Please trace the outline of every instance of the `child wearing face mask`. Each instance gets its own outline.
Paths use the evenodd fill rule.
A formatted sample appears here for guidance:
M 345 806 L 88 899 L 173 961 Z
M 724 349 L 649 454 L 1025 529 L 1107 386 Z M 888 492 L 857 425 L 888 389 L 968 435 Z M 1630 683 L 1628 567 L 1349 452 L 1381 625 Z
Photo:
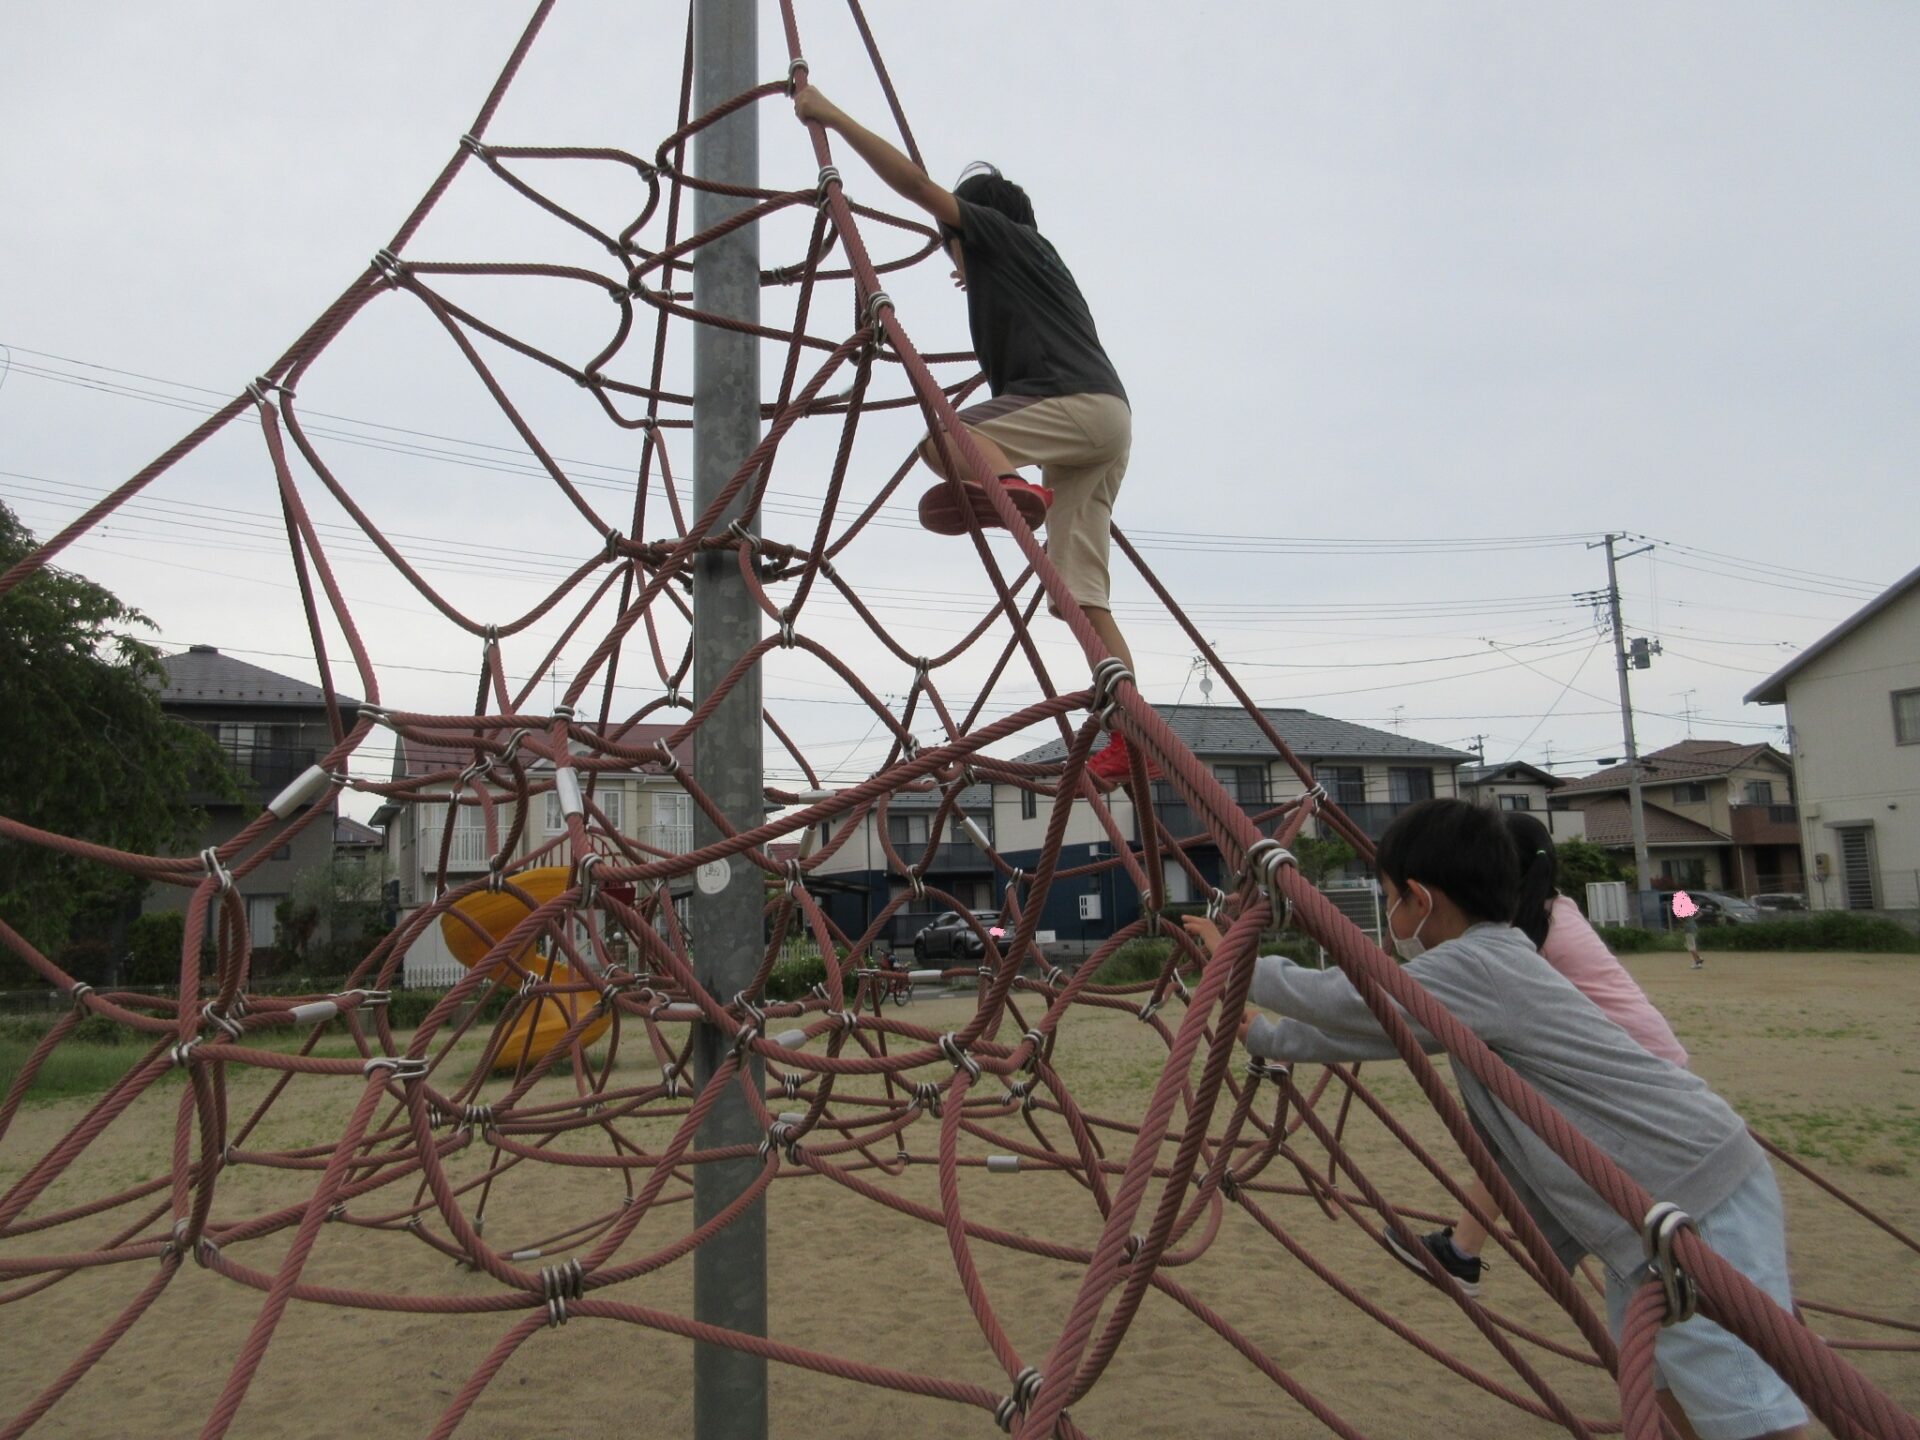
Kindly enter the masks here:
M 1652 1195 L 1686 1211 L 1702 1239 L 1790 1311 L 1782 1202 L 1770 1166 L 1738 1115 L 1696 1075 L 1645 1048 L 1542 956 L 1527 935 L 1512 926 L 1522 879 L 1518 853 L 1497 811 L 1449 799 L 1420 802 L 1398 816 L 1380 841 L 1375 861 L 1388 907 L 1386 926 L 1407 973 L 1467 1026 L 1560 1113 Z M 1449 1062 L 1475 1128 L 1565 1266 L 1590 1253 L 1606 1268 L 1609 1322 L 1618 1337 L 1628 1301 L 1647 1273 L 1639 1234 L 1460 1063 Z M 1699 1315 L 1661 1330 L 1656 1347 L 1656 1380 L 1661 1406 L 1683 1437 L 1730 1440 L 1804 1436 L 1807 1413 L 1789 1388 L 1734 1335 Z M 1251 1015 L 1241 1023 L 1243 1042 L 1252 1054 L 1281 1061 L 1322 1063 L 1395 1058 L 1399 1053 L 1342 971 L 1305 969 L 1278 955 L 1258 960 L 1250 998 L 1280 1016 Z M 1441 1044 L 1409 1017 L 1422 1049 L 1437 1054 Z M 1218 936 L 1211 926 L 1190 919 L 1187 926 L 1210 945 Z
M 1689 1056 L 1667 1022 L 1570 898 L 1557 892 L 1557 859 L 1551 834 L 1539 819 L 1524 811 L 1503 812 L 1503 821 L 1520 857 L 1520 898 L 1512 921 L 1553 968 L 1573 983 L 1642 1047 L 1685 1068 Z M 1471 1207 L 1455 1224 L 1420 1237 L 1420 1245 L 1430 1252 L 1470 1297 L 1478 1295 L 1484 1263 L 1480 1257 L 1488 1236 L 1476 1213 L 1492 1213 L 1494 1199 L 1477 1177 L 1470 1184 Z M 1386 1240 L 1397 1256 L 1423 1278 L 1431 1277 L 1427 1264 L 1391 1231 Z

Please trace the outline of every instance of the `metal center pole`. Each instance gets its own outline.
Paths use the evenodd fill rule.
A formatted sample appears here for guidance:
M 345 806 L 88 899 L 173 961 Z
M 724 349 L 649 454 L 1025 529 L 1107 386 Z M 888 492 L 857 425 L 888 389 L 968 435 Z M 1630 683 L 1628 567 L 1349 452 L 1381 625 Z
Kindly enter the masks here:
M 760 436 L 760 381 L 757 338 L 704 324 L 694 334 L 694 500 L 696 513 L 705 509 L 744 463 Z M 748 985 L 757 971 L 764 941 L 762 886 L 753 867 L 739 858 L 700 867 L 690 906 L 692 961 L 700 982 L 723 1003 Z M 695 780 L 738 830 L 757 826 L 764 817 L 761 678 L 757 664 L 701 728 L 694 745 Z M 694 1252 L 695 1319 L 760 1337 L 767 1334 L 765 1203 L 760 1200 Z M 695 695 L 701 703 L 760 635 L 760 613 L 748 594 L 732 551 L 706 551 L 695 559 L 693 643 Z M 696 1341 L 694 1360 L 695 1440 L 764 1440 L 769 1422 L 765 1359 Z M 694 0 L 694 112 L 704 114 L 757 83 L 757 0 Z M 694 304 L 699 310 L 751 322 L 759 317 L 758 226 L 748 225 L 698 249 L 694 263 Z M 758 107 L 750 105 L 694 136 L 691 171 L 703 180 L 750 187 L 758 184 Z M 695 1166 L 694 1224 L 706 1223 L 751 1185 L 763 1166 L 750 1150 L 745 1158 Z M 764 1137 L 737 1082 L 718 1100 L 696 1137 L 699 1149 L 758 1145 Z M 725 1034 L 702 1022 L 694 1028 L 694 1076 L 703 1088 L 729 1056 Z M 745 199 L 694 192 L 695 231 L 705 231 L 750 204 Z M 713 843 L 719 833 L 704 813 L 696 813 L 695 846 Z M 751 1084 L 764 1086 L 764 1064 L 756 1059 L 750 1065 Z M 732 510 L 714 528 L 723 534 Z

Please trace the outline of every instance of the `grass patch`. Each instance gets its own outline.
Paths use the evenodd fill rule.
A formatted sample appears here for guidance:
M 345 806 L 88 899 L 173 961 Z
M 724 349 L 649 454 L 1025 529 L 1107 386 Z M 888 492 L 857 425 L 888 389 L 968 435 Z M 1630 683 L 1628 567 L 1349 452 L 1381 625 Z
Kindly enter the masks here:
M 1802 1159 L 1830 1161 L 1861 1168 L 1880 1175 L 1906 1175 L 1920 1160 L 1920 1114 L 1879 1112 L 1862 1108 L 1845 1110 L 1792 1108 L 1763 1101 L 1749 1101 L 1738 1108 L 1756 1130 Z
M 26 1098 L 29 1103 L 104 1092 L 138 1064 L 146 1049 L 134 1044 L 102 1043 L 68 1040 L 56 1048 L 38 1072 Z M 0 1035 L 0 1095 L 8 1091 L 36 1048 L 36 1042 Z

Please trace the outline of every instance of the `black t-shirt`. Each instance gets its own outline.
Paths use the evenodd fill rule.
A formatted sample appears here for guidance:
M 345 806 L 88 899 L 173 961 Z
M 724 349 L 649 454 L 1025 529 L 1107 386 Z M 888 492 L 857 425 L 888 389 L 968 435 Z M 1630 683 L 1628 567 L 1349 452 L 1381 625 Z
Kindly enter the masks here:
M 1071 273 L 1051 245 L 1036 229 L 1016 223 L 998 212 L 958 198 L 971 338 L 992 394 L 1044 397 L 1080 394 L 1108 394 L 1126 400 L 1126 392 L 1099 339 L 1092 315 Z

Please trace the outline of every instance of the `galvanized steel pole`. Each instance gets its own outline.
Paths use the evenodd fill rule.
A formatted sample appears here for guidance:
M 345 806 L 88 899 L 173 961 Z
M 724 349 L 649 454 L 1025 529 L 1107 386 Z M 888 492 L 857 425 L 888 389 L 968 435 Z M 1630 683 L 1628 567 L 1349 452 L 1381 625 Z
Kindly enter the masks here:
M 713 326 L 697 326 L 694 337 L 694 495 L 697 514 L 723 489 L 758 442 L 761 428 L 757 338 Z M 723 1002 L 746 987 L 757 971 L 763 940 L 763 888 L 754 867 L 737 858 L 700 868 L 692 895 L 691 940 L 693 965 L 702 983 Z M 737 829 L 759 825 L 764 816 L 761 679 L 757 665 L 702 727 L 693 752 L 695 779 Z M 700 1321 L 759 1336 L 767 1335 L 765 1204 L 761 1200 L 694 1252 L 695 1317 Z M 760 617 L 730 551 L 707 551 L 695 560 L 693 642 L 695 703 L 703 701 L 760 634 Z M 695 1343 L 694 1427 L 697 1440 L 765 1440 L 768 1422 L 766 1360 L 721 1346 Z M 694 0 L 694 112 L 704 114 L 757 83 L 757 0 Z M 694 263 L 694 305 L 703 311 L 747 321 L 759 315 L 758 227 L 750 224 L 698 249 Z M 695 136 L 691 172 L 702 180 L 748 187 L 758 184 L 758 107 L 751 104 Z M 756 1179 L 762 1163 L 750 1154 L 745 1158 L 695 1166 L 693 1221 L 698 1226 L 721 1211 Z M 696 1138 L 701 1150 L 758 1143 L 764 1138 L 738 1085 L 729 1085 Z M 729 1055 L 726 1036 L 710 1025 L 695 1026 L 695 1083 L 705 1087 Z M 704 232 L 750 204 L 744 199 L 695 191 L 695 230 Z M 696 814 L 696 847 L 719 838 L 711 820 Z M 764 1065 L 753 1061 L 751 1084 L 763 1085 Z

